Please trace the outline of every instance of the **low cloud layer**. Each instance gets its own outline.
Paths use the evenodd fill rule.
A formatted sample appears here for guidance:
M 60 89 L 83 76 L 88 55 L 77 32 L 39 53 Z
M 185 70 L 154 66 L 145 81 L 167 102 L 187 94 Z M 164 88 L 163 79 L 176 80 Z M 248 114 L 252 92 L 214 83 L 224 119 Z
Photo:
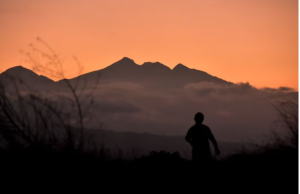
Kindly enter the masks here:
M 86 126 L 93 128 L 103 128 L 107 130 L 122 131 L 127 131 L 141 133 L 150 133 L 164 135 L 180 136 L 185 135 L 187 131 L 194 123 L 193 119 L 196 112 L 202 112 L 205 116 L 204 124 L 208 125 L 218 140 L 223 141 L 239 142 L 253 140 L 259 140 L 271 132 L 274 122 L 279 117 L 273 105 L 279 100 L 285 100 L 290 99 L 296 101 L 298 100 L 298 92 L 293 92 L 291 89 L 282 87 L 277 89 L 257 89 L 246 83 L 225 86 L 208 82 L 195 83 L 186 85 L 182 88 L 172 89 L 166 90 L 149 88 L 137 83 L 116 83 L 99 84 L 94 90 L 90 89 L 79 91 L 81 103 L 84 99 L 86 104 L 82 107 L 86 115 Z M 58 92 L 45 92 L 43 95 L 58 105 L 64 112 L 76 115 L 76 104 L 70 100 L 72 96 L 69 90 L 62 90 Z
M 290 99 L 297 100 L 298 96 L 297 92 L 291 93 L 285 93 L 286 90 L 279 89 L 276 93 L 263 90 L 259 90 L 246 83 L 229 86 L 223 86 L 211 83 L 188 84 L 183 88 L 168 91 L 149 89 L 138 84 L 126 83 L 115 83 L 99 85 L 94 92 L 94 103 L 90 112 L 90 116 L 99 121 L 109 130 L 122 131 L 145 132 L 163 135 L 184 135 L 187 131 L 194 123 L 193 119 L 194 115 L 198 111 L 204 113 L 205 117 L 204 123 L 209 126 L 217 138 L 226 141 L 246 141 L 250 139 L 258 139 L 271 132 L 273 122 L 277 119 L 277 113 L 272 104 L 279 100 Z M 93 126 L 92 121 L 88 125 Z

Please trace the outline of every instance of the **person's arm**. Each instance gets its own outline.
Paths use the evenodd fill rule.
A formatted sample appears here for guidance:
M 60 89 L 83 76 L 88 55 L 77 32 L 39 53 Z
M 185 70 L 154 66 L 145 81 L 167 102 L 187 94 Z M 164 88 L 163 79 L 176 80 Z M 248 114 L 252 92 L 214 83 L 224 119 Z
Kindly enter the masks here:
M 185 137 L 185 139 L 191 146 L 192 144 L 191 133 L 191 129 L 189 129 Z
M 208 129 L 208 135 L 209 133 L 208 137 L 212 143 L 215 149 L 216 156 L 217 155 L 221 154 L 220 153 L 220 151 L 216 140 L 209 127 Z

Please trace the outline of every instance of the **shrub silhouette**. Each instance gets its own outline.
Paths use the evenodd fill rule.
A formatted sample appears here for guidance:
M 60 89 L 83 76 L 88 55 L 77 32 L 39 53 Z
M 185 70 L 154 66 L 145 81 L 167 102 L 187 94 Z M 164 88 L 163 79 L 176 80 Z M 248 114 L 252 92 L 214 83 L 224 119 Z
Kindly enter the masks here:
M 38 91 L 33 91 L 30 85 L 24 80 L 19 79 L 13 76 L 7 75 L 5 80 L 0 80 L 0 127 L 1 149 L 8 150 L 17 153 L 16 149 L 21 150 L 25 153 L 33 153 L 43 155 L 46 153 L 50 154 L 63 152 L 67 155 L 83 155 L 90 152 L 104 154 L 102 149 L 97 147 L 95 142 L 89 141 L 89 134 L 85 127 L 85 114 L 92 104 L 93 98 L 93 90 L 96 86 L 99 78 L 96 79 L 95 84 L 87 95 L 83 99 L 81 91 L 85 88 L 78 88 L 78 81 L 75 85 L 70 83 L 68 79 L 65 78 L 62 61 L 52 48 L 45 42 L 39 38 L 36 40 L 46 48 L 48 52 L 44 52 L 31 44 L 32 52 L 24 53 L 35 71 L 61 79 L 65 84 L 66 89 L 70 90 L 70 94 L 67 99 L 73 110 L 70 112 L 64 110 L 64 104 L 59 104 L 49 98 Z M 14 88 L 13 92 L 8 91 L 4 84 L 9 82 Z M 80 75 L 82 67 L 75 56 L 74 60 L 78 66 Z M 39 57 L 43 58 L 47 61 L 44 64 L 37 59 Z M 87 105 L 85 110 L 83 105 Z M 38 54 L 37 58 L 33 55 Z M 75 125 L 73 122 L 75 117 Z

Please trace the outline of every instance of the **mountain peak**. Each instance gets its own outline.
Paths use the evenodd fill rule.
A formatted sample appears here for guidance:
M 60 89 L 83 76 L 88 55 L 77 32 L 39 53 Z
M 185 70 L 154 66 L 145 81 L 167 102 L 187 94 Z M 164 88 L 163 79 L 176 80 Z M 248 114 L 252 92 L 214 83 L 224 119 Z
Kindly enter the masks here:
M 158 62 L 145 62 L 141 65 L 148 65 L 152 64 L 159 65 L 164 65 L 162 63 Z
M 133 59 L 131 59 L 127 57 L 123 57 L 123 58 L 113 64 L 132 64 L 136 65 L 136 64 Z
M 177 71 L 180 70 L 178 71 L 185 70 L 189 70 L 189 68 L 180 63 L 176 65 L 173 69 L 173 70 Z
M 33 85 L 37 84 L 38 85 L 37 83 L 54 83 L 54 81 L 45 76 L 36 74 L 35 72 L 22 66 L 16 66 L 6 70 L 6 71 L 0 74 L 0 78 L 4 80 L 10 80 L 8 81 L 9 83 L 12 81 L 21 81 L 31 86 L 31 85 L 34 87 Z
M 154 68 L 160 70 L 158 69 L 162 70 L 164 69 L 166 70 L 170 70 L 170 68 L 163 64 L 159 62 L 146 62 L 141 65 L 141 66 L 145 68 L 145 67 L 148 68 Z
M 137 64 L 131 59 L 127 57 L 123 57 L 122 59 L 105 68 L 105 69 L 109 68 L 107 69 L 114 68 L 112 69 L 117 68 L 131 68 L 137 66 Z
M 3 72 L 3 74 L 21 74 L 19 73 L 25 74 L 23 73 L 31 74 L 35 74 L 33 71 L 22 66 L 17 66 L 10 68 Z
M 134 64 L 134 60 L 127 57 L 124 57 L 120 60 L 119 59 L 119 63 L 120 61 L 124 62 L 133 62 Z
M 19 65 L 20 66 L 15 66 L 8 69 L 5 71 L 12 70 L 28 70 L 28 69 L 24 67 Z

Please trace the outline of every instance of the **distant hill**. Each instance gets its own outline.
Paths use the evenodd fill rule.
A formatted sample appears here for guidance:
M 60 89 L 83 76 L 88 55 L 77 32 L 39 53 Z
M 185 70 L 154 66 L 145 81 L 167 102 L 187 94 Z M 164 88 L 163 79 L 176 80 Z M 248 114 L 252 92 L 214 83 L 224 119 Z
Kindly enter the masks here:
M 1 83 L 10 91 L 14 90 L 16 85 L 19 89 L 19 90 L 23 90 L 22 89 L 26 90 L 30 89 L 32 91 L 39 90 L 37 91 L 44 90 L 51 90 L 56 88 L 57 84 L 52 80 L 42 75 L 39 75 L 32 71 L 28 69 L 21 66 L 16 66 L 7 70 L 0 74 L 0 83 Z

